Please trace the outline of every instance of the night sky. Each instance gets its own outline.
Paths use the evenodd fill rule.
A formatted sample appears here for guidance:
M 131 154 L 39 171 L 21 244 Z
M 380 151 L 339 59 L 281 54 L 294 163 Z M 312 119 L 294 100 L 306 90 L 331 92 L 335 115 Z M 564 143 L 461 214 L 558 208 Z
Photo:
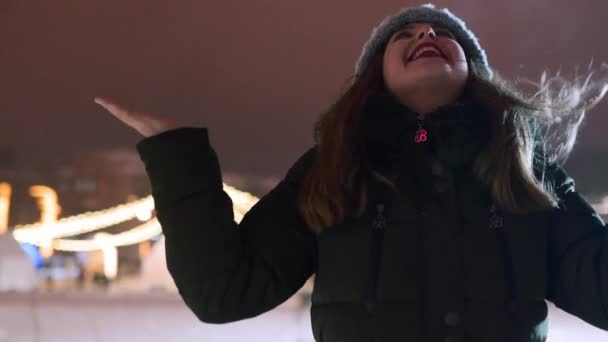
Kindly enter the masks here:
M 386 0 L 227 1 L 91 0 L 0 0 L 0 146 L 14 148 L 19 163 L 44 163 L 65 160 L 98 148 L 133 147 L 140 137 L 92 102 L 94 95 L 107 96 L 132 109 L 172 116 L 188 125 L 209 127 L 213 145 L 218 151 L 223 170 L 267 176 L 279 176 L 312 142 L 312 126 L 319 114 L 330 104 L 353 71 L 354 64 L 373 27 L 385 16 L 405 5 L 417 5 L 421 2 Z M 508 1 L 468 0 L 464 1 L 435 1 L 440 7 L 447 6 L 466 21 L 479 37 L 492 65 L 507 78 L 519 76 L 538 79 L 543 69 L 570 71 L 577 65 L 585 67 L 593 58 L 596 64 L 608 61 L 608 48 L 605 25 L 608 2 L 601 0 L 516 0 Z M 590 147 L 607 149 L 608 107 L 606 99 L 603 105 L 591 112 L 580 139 L 579 149 Z

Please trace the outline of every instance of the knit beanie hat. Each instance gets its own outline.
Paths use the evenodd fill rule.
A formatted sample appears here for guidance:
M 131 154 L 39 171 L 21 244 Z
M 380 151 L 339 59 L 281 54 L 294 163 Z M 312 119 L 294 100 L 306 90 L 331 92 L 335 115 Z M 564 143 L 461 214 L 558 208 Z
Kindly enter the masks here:
M 393 34 L 399 29 L 407 24 L 424 22 L 443 26 L 451 32 L 462 47 L 469 62 L 473 61 L 481 67 L 481 72 L 487 77 L 491 77 L 492 73 L 488 63 L 486 55 L 474 33 L 467 28 L 465 22 L 453 14 L 446 8 L 440 10 L 435 8 L 433 4 L 429 3 L 418 7 L 412 7 L 402 8 L 397 14 L 386 17 L 372 32 L 371 36 L 364 46 L 355 68 L 355 77 L 359 77 L 362 72 L 366 69 L 377 50 L 383 48 Z

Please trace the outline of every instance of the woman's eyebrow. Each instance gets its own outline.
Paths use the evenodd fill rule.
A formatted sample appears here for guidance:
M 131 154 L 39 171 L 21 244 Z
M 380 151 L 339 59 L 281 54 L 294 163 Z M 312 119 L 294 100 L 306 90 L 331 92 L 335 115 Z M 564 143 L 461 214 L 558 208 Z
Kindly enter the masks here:
M 410 30 L 412 29 L 414 25 L 412 24 L 408 24 L 396 30 L 397 32 L 401 31 Z

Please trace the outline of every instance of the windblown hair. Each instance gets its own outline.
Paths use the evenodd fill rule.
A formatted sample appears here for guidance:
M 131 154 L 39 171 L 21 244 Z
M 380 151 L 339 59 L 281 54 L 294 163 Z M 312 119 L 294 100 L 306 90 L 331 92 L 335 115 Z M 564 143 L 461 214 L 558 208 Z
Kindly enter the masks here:
M 523 84 L 535 87 L 532 95 L 525 95 L 513 84 L 502 78 L 494 71 L 491 78 L 484 77 L 479 66 L 469 62 L 469 76 L 466 95 L 470 97 L 484 109 L 490 117 L 491 135 L 489 142 L 474 161 L 474 172 L 480 182 L 490 189 L 493 200 L 501 209 L 515 213 L 528 213 L 556 207 L 557 199 L 552 184 L 544 175 L 544 166 L 565 161 L 572 150 L 585 113 L 599 102 L 608 90 L 608 84 L 605 80 L 592 82 L 592 73 L 583 78 L 577 77 L 570 81 L 558 74 L 550 78 L 544 73 L 539 84 L 523 80 Z M 373 177 L 381 177 L 370 168 L 361 137 L 363 109 L 369 97 L 386 90 L 382 72 L 382 48 L 358 78 L 353 77 L 347 84 L 342 94 L 317 121 L 314 132 L 316 152 L 310 168 L 303 179 L 298 198 L 298 206 L 309 228 L 319 234 L 323 229 L 342 223 L 350 215 L 359 216 L 367 205 L 367 181 Z

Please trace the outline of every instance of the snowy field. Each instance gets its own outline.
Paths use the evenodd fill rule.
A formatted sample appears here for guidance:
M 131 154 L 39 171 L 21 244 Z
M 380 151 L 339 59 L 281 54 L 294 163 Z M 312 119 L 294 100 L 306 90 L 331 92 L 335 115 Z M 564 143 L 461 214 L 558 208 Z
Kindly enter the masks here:
M 146 294 L 64 293 L 0 293 L 0 342 L 115 342 L 120 341 L 159 342 L 163 341 L 198 342 L 313 342 L 310 326 L 309 307 L 301 302 L 296 296 L 275 310 L 255 318 L 226 325 L 213 325 L 200 323 L 188 310 L 177 295 L 166 293 Z M 581 321 L 551 307 L 549 342 L 608 342 L 608 333 L 594 328 Z

